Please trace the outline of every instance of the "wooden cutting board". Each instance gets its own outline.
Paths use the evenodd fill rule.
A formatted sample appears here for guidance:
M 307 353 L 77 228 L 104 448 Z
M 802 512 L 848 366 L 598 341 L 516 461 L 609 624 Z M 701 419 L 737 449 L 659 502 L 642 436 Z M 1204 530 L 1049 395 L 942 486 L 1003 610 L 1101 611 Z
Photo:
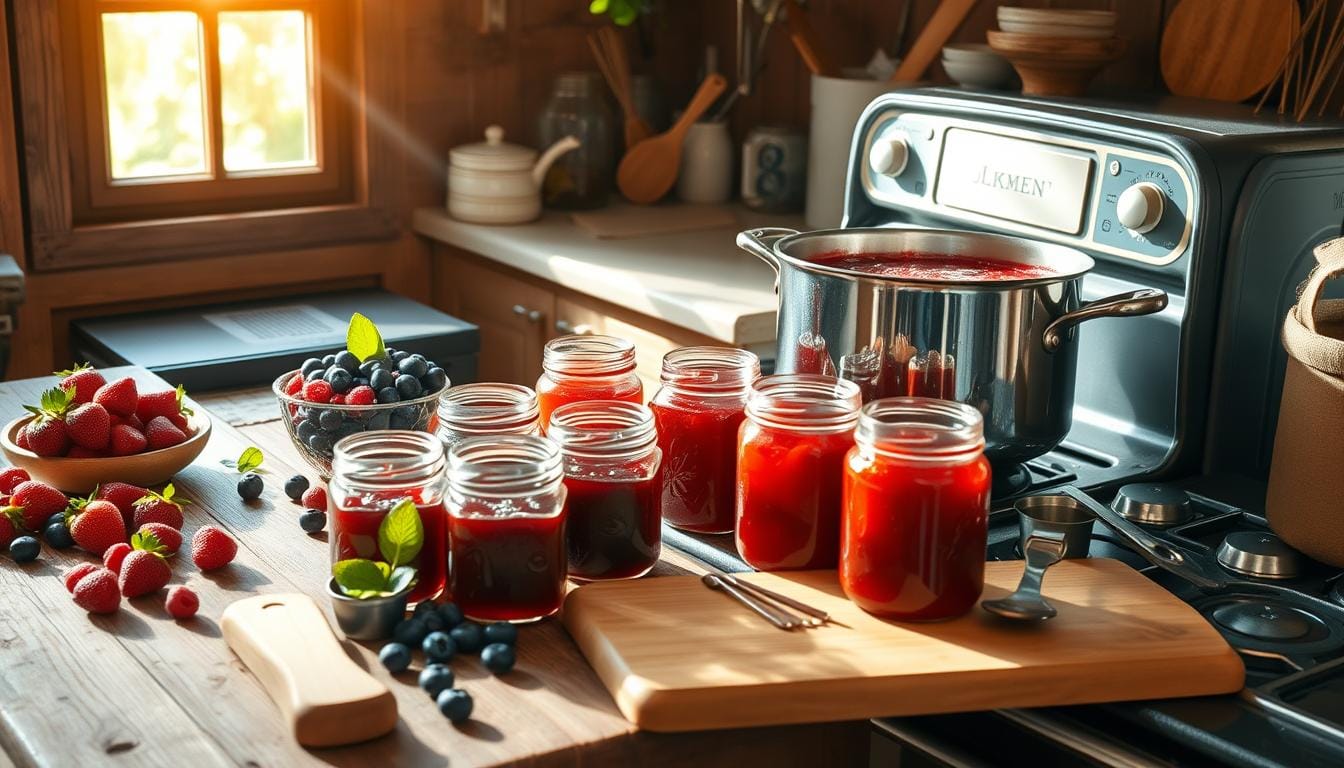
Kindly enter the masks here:
M 1059 617 L 1036 625 L 1013 624 L 989 615 L 979 608 L 957 619 L 940 623 L 899 624 L 870 617 L 844 598 L 833 570 L 749 575 L 742 577 L 826 610 L 841 624 L 791 632 L 779 631 L 723 593 L 709 590 L 694 576 L 588 584 L 569 593 L 563 615 L 566 626 L 627 719 L 652 731 L 679 731 L 1173 697 L 1235 692 L 1243 686 L 1244 668 L 1238 655 L 1196 611 L 1130 567 L 1113 560 L 1092 559 L 1058 563 L 1045 576 L 1045 594 L 1059 610 Z M 1021 562 L 989 562 L 985 598 L 999 597 L 1014 589 L 1023 569 Z
M 1300 17 L 1298 0 L 1181 0 L 1167 20 L 1160 47 L 1160 66 L 1164 81 L 1173 93 L 1180 96 L 1235 102 L 1246 100 L 1270 85 L 1276 76 L 1298 33 Z

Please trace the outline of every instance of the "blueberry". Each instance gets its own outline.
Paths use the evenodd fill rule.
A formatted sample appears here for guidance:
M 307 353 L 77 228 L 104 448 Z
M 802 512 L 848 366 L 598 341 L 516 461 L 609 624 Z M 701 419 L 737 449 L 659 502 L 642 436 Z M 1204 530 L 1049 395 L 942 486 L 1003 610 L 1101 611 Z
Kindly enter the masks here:
M 470 716 L 473 708 L 473 701 L 469 693 L 463 690 L 454 688 L 440 692 L 436 699 L 436 703 L 441 713 L 453 723 L 465 722 Z
M 426 391 L 433 392 L 441 389 L 448 383 L 448 377 L 443 368 L 437 367 L 431 367 L 420 379 L 422 385 Z
M 457 651 L 454 640 L 446 633 L 439 630 L 428 634 L 424 639 L 421 647 L 429 661 L 436 662 L 449 662 Z
M 334 361 L 336 365 L 352 374 L 359 370 L 360 362 L 357 356 L 347 350 L 342 350 L 335 355 Z
M 295 432 L 300 441 L 307 444 L 318 431 L 318 428 L 312 419 L 297 422 L 295 426 Z
M 512 670 L 516 662 L 514 646 L 502 643 L 493 643 L 486 646 L 481 652 L 481 662 L 491 672 L 496 675 L 502 675 Z
M 58 524 L 65 525 L 65 513 L 63 511 L 52 514 L 45 522 L 43 528 Z
M 353 377 L 350 372 L 341 367 L 335 366 L 327 370 L 324 376 L 324 380 L 330 385 L 334 393 L 343 393 L 349 390 L 353 384 Z
M 74 544 L 73 538 L 63 521 L 46 526 L 44 530 L 44 536 L 49 546 L 55 549 L 64 549 L 68 548 Z
M 396 673 L 403 671 L 409 667 L 412 657 L 410 648 L 406 645 L 399 642 L 394 642 L 384 645 L 379 652 L 379 658 L 384 667 L 391 672 Z
M 481 648 L 484 642 L 481 626 L 473 622 L 467 621 L 454 627 L 450 632 L 450 636 L 457 646 L 458 650 L 464 653 L 477 653 Z
M 377 402 L 385 404 L 399 402 L 401 398 L 396 387 L 387 387 L 378 390 L 377 395 Z
M 460 608 L 453 603 L 449 602 L 439 606 L 438 613 L 443 619 L 446 628 L 451 629 L 456 627 L 464 621 L 464 617 Z
M 414 418 L 399 409 L 392 412 L 389 421 L 390 428 L 396 430 L 405 430 L 414 428 L 415 422 Z
M 304 492 L 308 490 L 310 486 L 310 481 L 304 476 L 300 474 L 296 474 L 287 480 L 284 486 L 284 492 L 291 499 L 296 501 L 300 500 Z
M 352 388 L 362 386 L 369 386 L 369 381 L 367 378 L 360 376 L 355 376 L 352 382 Z
M 241 477 L 237 484 L 237 492 L 241 498 L 248 501 L 258 499 L 262 493 L 264 486 L 263 478 L 258 474 L 253 472 L 249 472 Z
M 431 633 L 440 632 L 446 632 L 449 628 L 444 621 L 442 616 L 435 610 L 425 615 L 419 619 L 423 621 L 426 627 Z
M 444 664 L 432 663 L 425 666 L 421 672 L 418 681 L 421 688 L 428 693 L 430 697 L 435 698 L 443 691 L 452 688 L 455 682 L 455 676 L 450 667 Z
M 324 366 L 314 370 L 305 375 L 305 382 L 309 382 L 319 380 L 324 378 L 326 370 Z
M 401 360 L 396 367 L 400 374 L 411 376 L 417 379 L 421 376 L 425 375 L 428 369 L 427 363 L 423 358 L 416 356 L 412 356 Z
M 367 378 L 371 377 L 374 371 L 382 367 L 382 361 L 375 359 L 371 359 L 360 364 L 357 369 L 358 374 L 362 377 Z
M 427 634 L 427 630 L 423 623 L 415 619 L 406 619 L 397 624 L 393 631 L 393 639 L 410 647 L 419 647 L 423 642 Z
M 328 454 L 332 452 L 334 446 L 335 440 L 333 435 L 318 432 L 311 437 L 307 442 L 308 447 L 313 451 L 323 454 Z
M 412 613 L 412 619 L 422 620 L 429 615 L 437 612 L 437 605 L 430 600 L 423 600 L 418 602 Z
M 335 354 L 328 354 L 323 357 L 321 361 L 325 367 L 329 367 L 335 363 L 336 358 Z
M 516 625 L 506 622 L 496 622 L 485 626 L 483 632 L 484 639 L 487 643 L 512 645 L 516 644 L 518 636 L 518 629 Z
M 40 545 L 36 538 L 29 536 L 19 536 L 11 541 L 9 545 L 9 553 L 16 563 L 25 563 L 30 562 L 36 559 L 40 551 Z
M 380 410 L 372 414 L 368 419 L 365 427 L 367 431 L 386 430 L 390 428 L 390 413 L 385 410 Z
M 339 428 L 343 422 L 343 417 L 341 412 L 337 410 L 323 410 L 318 415 L 317 421 L 320 428 L 329 432 L 333 432 Z
M 378 369 L 373 372 L 369 378 L 370 385 L 376 392 L 394 386 L 396 376 L 390 371 L 386 369 Z
M 299 523 L 302 529 L 308 533 L 317 533 L 325 528 L 327 520 L 325 512 L 317 509 L 308 509 L 299 515 Z
M 409 352 L 397 350 L 388 350 L 389 358 L 393 364 L 399 364 L 403 360 L 411 356 Z
M 395 383 L 395 387 L 402 399 L 411 399 L 419 396 L 422 392 L 422 387 L 417 377 L 409 375 L 403 374 L 397 377 Z
M 364 427 L 357 421 L 345 421 L 336 431 L 335 437 L 338 440 L 364 431 Z

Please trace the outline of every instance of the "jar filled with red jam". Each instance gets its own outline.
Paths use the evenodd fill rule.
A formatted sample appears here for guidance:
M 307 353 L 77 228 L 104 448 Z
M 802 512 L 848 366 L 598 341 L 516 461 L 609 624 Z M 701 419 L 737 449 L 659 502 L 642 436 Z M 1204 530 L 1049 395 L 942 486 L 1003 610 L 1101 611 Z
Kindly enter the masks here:
M 842 481 L 845 456 L 854 444 L 853 435 L 861 404 L 860 387 L 853 382 L 828 376 L 801 374 L 784 374 L 761 377 L 753 385 L 745 408 L 746 420 L 741 429 L 737 461 L 736 547 L 743 560 L 759 570 L 834 568 L 838 563 Z
M 450 594 L 466 616 L 479 621 L 527 622 L 540 619 L 558 611 L 564 595 L 567 564 L 564 529 L 565 491 L 561 456 L 555 442 L 539 436 L 505 435 L 467 438 L 448 450 L 449 476 L 447 500 L 449 580 Z
M 662 385 L 649 404 L 654 416 L 664 464 L 659 479 L 659 495 L 663 518 L 676 528 L 699 533 L 721 534 L 734 532 L 738 434 L 752 382 L 759 376 L 760 366 L 758 356 L 743 349 L 702 346 L 676 349 L 664 356 L 661 378 Z
M 870 614 L 901 620 L 942 620 L 960 615 L 973 608 L 983 588 L 991 473 L 984 454 L 983 422 L 980 413 L 966 404 L 926 398 L 900 397 L 877 400 L 863 407 L 855 434 L 856 444 L 845 459 L 839 581 L 849 598 Z
M 543 372 L 536 385 L 541 429 L 545 433 L 552 410 L 567 403 L 589 400 L 616 400 L 637 403 L 644 402 L 642 381 L 635 372 L 636 362 L 634 344 L 627 340 L 605 335 L 570 335 L 553 339 L 545 345 L 543 352 Z
M 441 442 L 432 434 L 415 431 L 372 431 L 349 436 L 338 441 L 334 448 L 332 478 L 327 486 L 331 510 L 329 538 L 332 562 L 356 558 L 387 562 L 379 546 L 379 527 L 391 509 L 404 499 L 412 499 L 416 505 L 424 531 L 423 544 L 416 558 L 409 564 L 417 569 L 417 580 L 409 596 L 411 604 L 434 598 L 443 591 L 446 579 L 444 492 L 445 453 Z
M 438 401 L 438 434 L 447 450 L 460 441 L 469 437 L 506 434 L 527 435 L 539 435 L 539 410 L 537 394 L 531 388 L 514 384 L 485 382 L 460 385 L 444 390 Z
M 563 459 L 567 496 L 565 518 L 569 578 L 584 580 L 624 579 L 642 576 L 656 564 L 661 548 L 661 516 L 656 481 L 661 459 L 652 412 L 642 405 L 617 401 L 588 401 L 564 405 L 553 411 L 547 436 L 559 446 Z

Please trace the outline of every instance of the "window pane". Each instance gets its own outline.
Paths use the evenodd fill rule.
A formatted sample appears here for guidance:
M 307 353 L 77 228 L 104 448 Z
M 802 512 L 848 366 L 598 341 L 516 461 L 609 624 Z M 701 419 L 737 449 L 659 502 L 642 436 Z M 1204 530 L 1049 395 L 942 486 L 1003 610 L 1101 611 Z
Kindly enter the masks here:
M 189 12 L 121 12 L 101 14 L 111 177 L 123 179 L 205 173 L 207 169 L 202 88 L 201 37 L 198 16 Z
M 273 11 L 220 12 L 219 25 L 224 166 L 227 171 L 244 171 L 315 165 L 307 25 L 304 11 Z

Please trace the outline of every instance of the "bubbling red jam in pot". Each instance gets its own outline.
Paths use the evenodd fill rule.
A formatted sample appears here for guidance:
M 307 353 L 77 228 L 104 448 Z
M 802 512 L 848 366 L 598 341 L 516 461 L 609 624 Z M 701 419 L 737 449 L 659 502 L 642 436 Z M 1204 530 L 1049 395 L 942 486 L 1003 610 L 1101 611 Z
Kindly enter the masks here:
M 956 282 L 981 282 L 1014 281 L 1046 278 L 1058 275 L 1054 270 L 1046 266 L 952 254 L 942 254 L 912 251 L 852 253 L 838 250 L 821 254 L 811 259 L 812 264 L 897 279 Z

